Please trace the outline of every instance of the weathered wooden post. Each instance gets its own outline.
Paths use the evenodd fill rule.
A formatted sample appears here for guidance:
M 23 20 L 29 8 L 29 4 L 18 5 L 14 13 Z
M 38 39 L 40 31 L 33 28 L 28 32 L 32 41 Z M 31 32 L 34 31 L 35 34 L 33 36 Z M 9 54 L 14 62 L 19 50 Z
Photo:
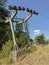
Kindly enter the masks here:
M 32 16 L 32 13 L 28 14 L 28 16 L 24 19 L 24 23 L 25 31 L 27 35 L 28 45 L 29 47 L 31 45 L 29 36 L 29 32 L 27 23 L 28 19 Z
M 14 45 L 14 47 L 12 51 L 12 59 L 14 62 L 18 59 L 17 55 L 18 45 L 17 47 L 15 36 L 13 27 L 13 23 L 10 17 L 9 18 L 10 24 L 12 33 Z
M 12 21 L 17 13 L 17 10 L 15 10 L 13 14 L 12 13 L 11 17 L 8 17 L 10 18 L 6 20 L 6 23 L 10 22 L 10 23 L 12 34 L 14 44 L 13 49 L 10 54 L 11 56 L 12 61 L 14 61 L 15 62 L 18 58 L 17 52 L 18 50 L 18 46 L 17 46 L 15 37 L 13 25 L 13 21 Z M 15 9 L 13 7 L 9 7 L 10 10 Z

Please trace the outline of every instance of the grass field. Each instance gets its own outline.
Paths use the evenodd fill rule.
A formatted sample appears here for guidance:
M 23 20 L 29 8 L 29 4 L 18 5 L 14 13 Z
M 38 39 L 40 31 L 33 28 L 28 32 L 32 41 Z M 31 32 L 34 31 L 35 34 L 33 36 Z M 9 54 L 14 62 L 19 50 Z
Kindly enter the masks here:
M 9 58 L 6 58 L 0 59 L 0 65 L 49 65 L 49 44 L 47 45 L 44 46 L 44 47 L 41 45 L 34 45 L 29 48 L 30 49 L 26 51 L 28 51 L 28 53 L 22 55 L 18 60 L 19 61 L 14 62 L 16 63 L 12 62 Z

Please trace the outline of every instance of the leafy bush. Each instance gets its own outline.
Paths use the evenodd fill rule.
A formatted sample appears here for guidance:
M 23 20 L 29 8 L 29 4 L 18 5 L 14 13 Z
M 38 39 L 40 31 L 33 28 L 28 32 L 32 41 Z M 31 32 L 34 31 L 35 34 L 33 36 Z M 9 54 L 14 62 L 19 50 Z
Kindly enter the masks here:
M 17 34 L 16 38 L 17 36 L 16 41 L 17 43 L 20 48 L 22 48 L 26 46 L 28 42 L 27 40 L 27 36 L 26 33 L 22 33 L 24 32 L 20 33 L 21 34 L 17 33 Z
M 40 34 L 42 35 L 36 36 L 34 40 L 35 40 L 35 43 L 41 44 L 45 44 L 45 38 L 44 34 Z
M 2 51 L 0 51 L 0 58 L 4 57 L 8 57 L 8 56 L 10 52 L 13 47 L 13 43 L 10 39 L 9 41 L 5 43 L 2 47 Z

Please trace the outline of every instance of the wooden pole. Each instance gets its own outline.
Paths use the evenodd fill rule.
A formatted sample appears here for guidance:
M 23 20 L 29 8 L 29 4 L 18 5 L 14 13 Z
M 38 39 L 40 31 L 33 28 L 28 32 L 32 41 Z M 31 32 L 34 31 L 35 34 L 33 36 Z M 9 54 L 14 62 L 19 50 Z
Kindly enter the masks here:
M 30 43 L 29 37 L 29 33 L 28 29 L 27 22 L 24 22 L 25 31 L 27 35 L 28 45 L 28 46 L 32 45 Z
M 32 16 L 32 13 L 29 13 L 26 17 L 25 19 L 24 17 L 24 23 L 25 31 L 27 35 L 28 45 L 29 47 L 31 45 L 29 37 L 29 33 L 27 23 L 28 19 Z
M 14 50 L 12 52 L 12 59 L 14 62 L 18 59 L 17 54 L 16 48 L 18 51 L 18 46 L 17 46 L 15 37 L 14 33 L 13 24 L 11 18 L 9 17 L 10 24 L 12 33 L 14 45 Z M 17 57 L 17 58 L 16 59 L 16 57 Z

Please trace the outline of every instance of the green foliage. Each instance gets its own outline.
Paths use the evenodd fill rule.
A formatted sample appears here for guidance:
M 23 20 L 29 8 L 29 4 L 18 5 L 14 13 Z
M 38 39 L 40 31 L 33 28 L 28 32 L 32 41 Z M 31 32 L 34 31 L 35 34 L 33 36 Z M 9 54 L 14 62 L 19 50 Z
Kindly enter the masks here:
M 26 33 L 23 32 L 19 33 L 21 32 L 17 33 L 16 34 L 16 41 L 19 47 L 21 48 L 26 46 L 28 41 L 27 42 L 27 37 Z
M 42 34 L 40 35 L 35 37 L 35 43 L 42 44 L 46 43 L 45 42 L 45 38 L 44 34 Z
M 23 25 L 21 24 L 16 24 L 16 31 L 19 32 L 20 31 L 21 32 L 23 28 Z
M 10 26 L 9 23 L 5 24 L 6 23 L 0 23 L 0 51 L 2 48 L 3 44 L 5 44 L 7 40 L 8 42 L 8 40 L 13 38 L 12 37 Z
M 16 23 L 16 28 L 15 26 L 16 30 L 16 35 L 15 33 L 16 37 L 16 41 L 19 47 L 21 48 L 26 46 L 28 42 L 27 38 L 27 34 L 21 30 L 23 30 L 23 23 L 19 24 Z M 17 22 L 18 22 L 18 21 L 17 20 Z
M 8 1 L 6 0 L 0 0 L 0 6 L 5 6 L 6 2 Z
M 13 43 L 10 39 L 9 41 L 5 43 L 2 47 L 2 51 L 0 51 L 0 58 L 3 57 L 7 57 L 12 49 L 13 47 Z
M 3 7 L 0 7 L 0 19 L 5 20 L 6 18 L 7 16 L 8 18 L 9 11 Z
M 6 37 L 5 36 L 10 29 L 10 28 L 8 28 L 8 25 L 9 27 L 11 26 L 9 26 L 9 23 L 6 24 L 5 22 L 2 22 L 2 23 L 0 22 L 0 50 L 1 50 L 1 48 L 2 48 L 3 44 L 5 44 L 6 41 L 9 40 L 9 37 L 8 37 L 9 35 L 6 36 Z M 8 14 L 9 14 L 9 11 L 3 7 L 0 6 L 0 20 L 2 20 L 2 21 L 6 19 L 6 17 L 10 16 Z M 2 39 L 4 40 L 2 41 Z M 8 28 L 8 31 L 7 28 Z M 4 1 L 5 2 L 5 1 Z M 5 38 L 4 37 L 5 37 Z M 3 38 L 4 38 L 4 39 Z
M 32 46 L 30 47 L 27 48 L 29 49 L 25 50 L 29 53 L 33 52 L 37 50 L 37 46 Z

